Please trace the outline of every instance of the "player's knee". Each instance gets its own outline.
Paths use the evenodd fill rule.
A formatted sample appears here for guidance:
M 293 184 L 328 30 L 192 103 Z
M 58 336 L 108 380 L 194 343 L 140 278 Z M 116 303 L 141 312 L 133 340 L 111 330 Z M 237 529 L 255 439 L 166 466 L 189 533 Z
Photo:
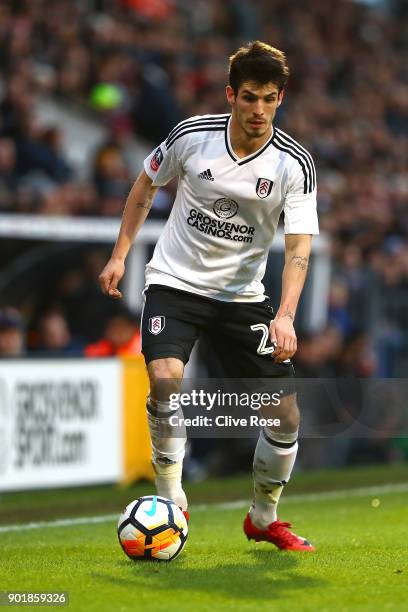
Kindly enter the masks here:
M 280 408 L 280 430 L 286 432 L 292 432 L 296 431 L 299 427 L 300 419 L 300 414 L 298 406 L 296 399 L 296 395 L 291 395 L 286 397 L 282 398 Z
M 296 407 L 286 414 L 285 416 L 281 421 L 281 425 L 280 430 L 287 432 L 293 432 L 299 429 L 300 420 L 300 416 L 298 408 Z
M 178 393 L 179 391 L 183 373 L 184 366 L 181 360 L 173 358 L 165 358 L 151 361 L 148 365 L 148 372 L 150 383 L 151 395 L 154 399 L 162 401 L 167 401 L 172 393 Z
M 183 375 L 184 366 L 182 361 L 178 359 L 172 357 L 170 358 L 155 359 L 148 364 L 148 369 L 149 377 L 154 380 L 165 378 L 170 378 L 181 379 Z

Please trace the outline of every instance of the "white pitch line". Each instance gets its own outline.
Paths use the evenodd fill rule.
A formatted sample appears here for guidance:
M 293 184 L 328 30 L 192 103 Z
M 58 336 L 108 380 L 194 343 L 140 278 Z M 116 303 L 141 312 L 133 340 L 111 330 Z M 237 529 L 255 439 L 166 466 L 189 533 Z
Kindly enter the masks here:
M 26 524 L 2 526 L 0 528 L 0 533 L 5 533 L 14 531 L 27 530 L 55 527 L 62 527 L 78 525 L 82 525 L 95 524 L 113 521 L 113 520 L 118 519 L 119 514 L 112 514 L 110 515 L 103 515 L 91 517 L 80 517 L 68 519 L 60 519 L 52 521 L 43 521 L 26 523 Z
M 408 492 L 408 483 L 401 483 L 397 484 L 391 484 L 363 487 L 352 489 L 329 491 L 330 492 L 308 493 L 288 496 L 282 499 L 284 505 L 292 503 L 303 503 L 321 501 L 342 499 L 351 497 L 378 496 L 390 493 L 401 492 Z M 0 526 L 0 533 L 58 527 L 65 527 L 79 525 L 97 524 L 114 521 L 118 519 L 119 513 L 89 517 L 82 517 L 35 522 L 23 524 Z M 226 510 L 243 508 L 249 506 L 250 502 L 246 499 L 220 503 L 195 505 L 191 506 L 192 513 L 210 510 L 222 511 Z
M 290 495 L 281 499 L 280 503 L 286 504 L 293 503 L 299 503 L 320 501 L 342 499 L 350 497 L 361 497 L 367 495 L 378 495 L 397 492 L 408 492 L 408 483 L 401 483 L 397 484 L 391 484 L 375 486 L 363 487 L 352 489 L 329 491 L 330 492 L 309 493 L 294 495 Z M 251 505 L 248 500 L 237 500 L 237 501 L 209 504 L 196 505 L 191 507 L 192 512 L 203 511 L 210 509 L 219 510 L 237 509 Z

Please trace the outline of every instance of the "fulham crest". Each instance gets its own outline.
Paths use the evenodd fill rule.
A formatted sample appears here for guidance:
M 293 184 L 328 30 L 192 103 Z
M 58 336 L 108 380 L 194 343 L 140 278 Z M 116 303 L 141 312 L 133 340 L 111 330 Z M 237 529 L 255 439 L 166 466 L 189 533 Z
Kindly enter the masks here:
M 165 317 L 163 316 L 157 316 L 153 317 L 149 317 L 149 330 L 153 335 L 157 335 L 164 329 L 165 325 Z
M 259 178 L 256 185 L 256 192 L 258 196 L 259 197 L 263 199 L 264 198 L 268 197 L 271 192 L 273 184 L 273 181 L 270 180 L 265 178 Z

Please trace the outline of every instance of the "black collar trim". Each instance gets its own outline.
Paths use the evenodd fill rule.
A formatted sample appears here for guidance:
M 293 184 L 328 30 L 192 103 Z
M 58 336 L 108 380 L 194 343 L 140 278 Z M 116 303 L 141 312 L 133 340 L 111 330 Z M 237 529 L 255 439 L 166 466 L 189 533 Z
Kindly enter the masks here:
M 272 133 L 270 139 L 265 143 L 261 149 L 250 155 L 245 158 L 241 159 L 236 156 L 232 150 L 229 144 L 229 127 L 231 118 L 231 114 L 226 122 L 225 127 L 225 145 L 228 153 L 232 160 L 240 166 L 251 161 L 263 153 L 269 146 L 271 144 L 274 137 L 275 130 L 272 125 Z

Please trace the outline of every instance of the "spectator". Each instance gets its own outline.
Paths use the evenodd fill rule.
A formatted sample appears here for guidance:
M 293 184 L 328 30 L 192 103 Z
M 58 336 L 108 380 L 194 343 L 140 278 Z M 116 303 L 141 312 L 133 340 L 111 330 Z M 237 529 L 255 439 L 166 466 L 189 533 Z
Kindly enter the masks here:
M 16 309 L 7 307 L 0 310 L 0 358 L 17 357 L 21 357 L 25 355 L 25 332 L 23 319 Z
M 138 326 L 138 318 L 133 315 L 124 307 L 120 308 L 118 307 L 117 311 L 107 320 L 104 337 L 96 343 L 91 344 L 86 347 L 84 352 L 86 357 L 106 357 L 118 355 L 123 356 L 133 356 L 141 354 L 140 333 Z
M 12 208 L 12 204 L 15 199 L 18 186 L 18 177 L 16 167 L 16 163 L 17 159 L 16 154 L 16 147 L 14 141 L 9 138 L 0 138 L 0 212 L 10 211 Z
M 353 328 L 353 325 L 348 307 L 349 295 L 349 288 L 346 282 L 340 279 L 333 279 L 330 289 L 329 302 L 329 311 L 328 315 L 330 322 L 334 323 L 344 336 L 351 332 Z
M 62 357 L 82 355 L 83 345 L 80 340 L 72 336 L 66 319 L 62 312 L 58 310 L 48 310 L 41 317 L 38 324 L 38 335 L 36 347 L 34 351 L 36 356 Z

